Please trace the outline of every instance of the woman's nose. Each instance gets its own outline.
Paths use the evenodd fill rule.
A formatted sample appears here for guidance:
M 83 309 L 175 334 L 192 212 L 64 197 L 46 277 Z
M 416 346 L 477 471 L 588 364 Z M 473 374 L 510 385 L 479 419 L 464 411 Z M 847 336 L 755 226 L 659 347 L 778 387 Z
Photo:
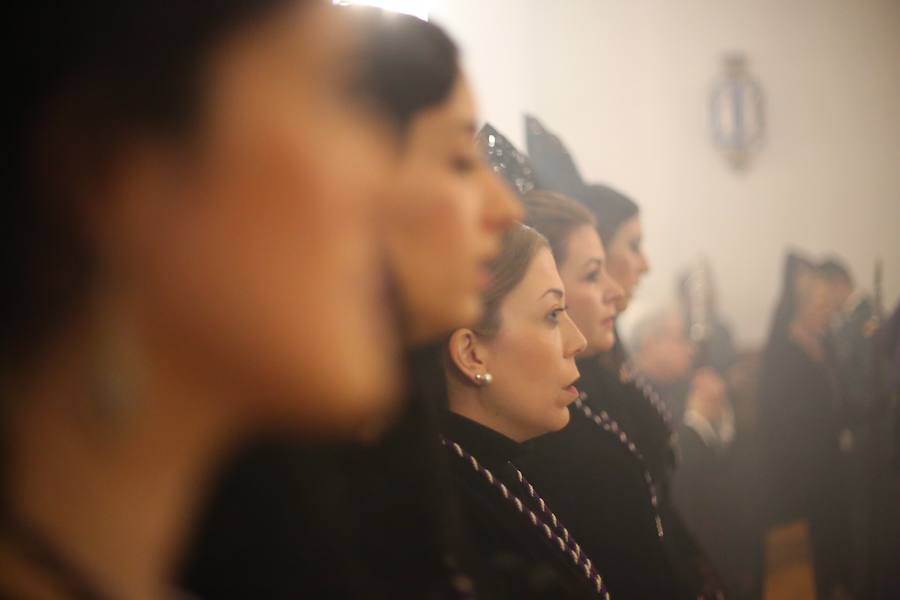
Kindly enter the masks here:
M 624 297 L 624 290 L 618 282 L 611 277 L 604 267 L 603 273 L 604 297 L 605 302 L 616 304 Z
M 564 340 L 563 341 L 565 358 L 569 358 L 574 356 L 585 350 L 587 343 L 586 339 L 566 312 L 565 317 L 563 331 Z
M 640 259 L 639 268 L 639 272 L 643 275 L 649 272 L 650 268 L 650 265 L 645 253 L 643 251 L 639 253 L 639 261 Z

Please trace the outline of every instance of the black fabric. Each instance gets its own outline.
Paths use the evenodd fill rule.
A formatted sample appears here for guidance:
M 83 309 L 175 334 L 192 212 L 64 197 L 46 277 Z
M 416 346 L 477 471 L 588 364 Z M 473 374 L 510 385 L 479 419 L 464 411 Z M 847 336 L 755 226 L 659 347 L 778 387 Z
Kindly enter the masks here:
M 760 444 L 753 433 L 742 428 L 739 422 L 737 436 L 729 448 L 709 447 L 696 431 L 686 425 L 679 428 L 680 463 L 672 478 L 672 499 L 690 530 L 719 573 L 731 599 L 736 600 L 758 599 L 762 592 L 763 549 L 762 544 L 764 492 L 760 485 L 761 476 L 758 458 Z
M 537 118 L 526 114 L 525 121 L 527 147 L 536 177 L 536 186 L 540 189 L 557 192 L 576 199 L 588 208 L 596 218 L 598 231 L 604 242 L 608 244 L 621 224 L 628 219 L 638 214 L 639 208 L 634 201 L 619 191 L 607 185 L 586 183 L 569 151 L 558 136 L 547 130 Z
M 675 585 L 669 561 L 656 529 L 655 516 L 648 487 L 644 478 L 645 467 L 614 435 L 603 430 L 573 407 L 569 425 L 561 431 L 544 436 L 532 442 L 532 451 L 521 465 L 527 476 L 543 495 L 595 563 L 606 581 L 612 596 L 618 600 L 675 597 Z M 579 368 L 582 376 L 578 387 L 588 394 L 587 403 L 594 409 L 617 414 L 620 425 L 627 430 L 634 430 L 634 422 L 621 405 L 626 399 L 623 395 L 609 393 L 615 386 L 615 377 L 594 361 L 580 361 Z
M 873 360 L 876 356 L 875 340 L 873 336 L 874 308 L 869 298 L 863 298 L 848 312 L 838 316 L 828 340 L 828 347 L 833 350 L 839 385 L 840 405 L 839 416 L 844 437 L 852 442 L 844 448 L 841 457 L 841 479 L 847 483 L 848 532 L 850 545 L 852 591 L 856 597 L 865 597 L 873 552 L 873 532 L 878 526 L 873 517 L 878 511 L 873 510 L 876 484 L 882 465 L 879 436 L 885 413 Z
M 448 448 L 451 466 L 475 560 L 486 566 L 494 590 L 487 598 L 500 600 L 539 599 L 576 599 L 597 597 L 584 574 L 578 571 L 570 558 L 551 542 L 493 486 L 465 460 L 458 457 Z M 487 468 L 517 496 L 534 510 L 539 511 L 519 482 L 509 461 L 515 460 L 517 466 L 524 456 L 525 447 L 494 431 L 461 416 L 449 412 L 443 421 L 442 432 L 447 439 L 457 443 Z
M 877 391 L 874 387 L 872 358 L 875 350 L 871 327 L 874 314 L 874 307 L 870 299 L 866 298 L 859 301 L 847 315 L 840 315 L 838 324 L 831 333 L 830 344 L 833 349 L 839 376 L 844 411 L 842 416 L 847 427 L 854 431 L 857 437 L 871 435 L 867 428 L 872 422 L 873 406 Z
M 187 554 L 181 578 L 185 589 L 206 600 L 255 598 L 277 600 L 304 597 L 352 598 L 356 582 L 349 550 L 350 530 L 342 518 L 350 483 L 335 469 L 335 447 L 318 446 L 290 439 L 259 441 L 242 450 L 223 472 L 202 515 Z
M 677 466 L 672 431 L 669 425 L 636 383 L 610 374 L 606 380 L 609 386 L 606 394 L 623 398 L 618 403 L 610 406 L 610 414 L 621 423 L 639 448 L 656 485 L 659 497 L 659 512 L 665 531 L 663 545 L 673 572 L 677 597 L 686 599 L 713 598 L 719 592 L 723 592 L 720 579 L 707 555 L 686 523 L 674 503 L 671 492 L 672 475 Z
M 439 444 L 436 406 L 421 392 L 419 382 L 413 379 L 411 400 L 387 435 L 375 445 L 317 444 L 292 438 L 261 440 L 243 449 L 224 470 L 207 505 L 184 563 L 182 579 L 186 589 L 206 600 L 295 600 L 299 598 L 342 598 L 440 600 L 455 598 L 446 564 L 454 543 L 451 532 L 457 529 L 453 521 L 445 456 Z M 419 364 L 432 365 L 430 347 L 410 355 L 410 370 L 418 378 L 432 374 Z
M 771 509 L 770 516 L 773 523 L 783 523 L 802 518 L 809 522 L 817 584 L 821 597 L 827 597 L 830 589 L 847 583 L 847 558 L 845 554 L 847 539 L 847 510 L 844 483 L 840 476 L 838 401 L 834 379 L 826 362 L 815 361 L 786 335 L 777 335 L 767 347 L 760 384 L 761 419 L 764 435 L 765 462 Z
M 538 119 L 530 115 L 524 117 L 525 122 L 527 151 L 531 158 L 536 174 L 537 184 L 540 189 L 557 192 L 578 199 L 582 198 L 585 188 L 585 183 L 573 158 L 559 137 L 547 130 Z
M 612 594 L 618 598 L 685 598 L 711 597 L 723 589 L 714 568 L 673 504 L 670 492 L 670 480 L 675 461 L 669 425 L 634 382 L 626 379 L 595 357 L 579 360 L 580 388 L 587 393 L 587 402 L 594 411 L 606 410 L 636 444 L 643 457 L 643 462 L 627 457 L 625 448 L 612 436 L 577 413 L 565 430 L 536 441 L 533 456 L 526 465 L 528 475 L 540 483 L 560 509 L 560 517 L 568 523 L 573 534 L 599 563 L 604 565 Z M 652 475 L 658 495 L 658 511 L 664 530 L 662 541 L 657 535 L 653 511 L 643 474 L 645 467 Z M 614 545 L 604 550 L 603 542 Z

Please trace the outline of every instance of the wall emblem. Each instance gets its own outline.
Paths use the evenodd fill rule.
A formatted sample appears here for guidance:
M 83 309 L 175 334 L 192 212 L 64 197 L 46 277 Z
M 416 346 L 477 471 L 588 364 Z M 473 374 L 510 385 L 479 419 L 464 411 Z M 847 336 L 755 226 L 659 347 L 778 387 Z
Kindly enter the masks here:
M 721 74 L 716 81 L 711 92 L 709 106 L 712 135 L 714 143 L 719 151 L 736 170 L 745 170 L 762 146 L 765 130 L 764 98 L 761 86 L 749 72 L 746 59 L 743 55 L 733 54 L 725 58 Z

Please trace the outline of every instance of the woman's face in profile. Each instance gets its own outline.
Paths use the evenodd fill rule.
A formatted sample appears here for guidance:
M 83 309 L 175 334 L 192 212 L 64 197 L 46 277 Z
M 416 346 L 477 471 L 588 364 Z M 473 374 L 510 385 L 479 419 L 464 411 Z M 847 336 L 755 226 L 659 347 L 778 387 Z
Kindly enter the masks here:
M 620 285 L 624 292 L 619 308 L 620 313 L 626 308 L 640 280 L 649 269 L 649 264 L 643 252 L 642 243 L 642 229 L 639 216 L 636 215 L 622 222 L 613 235 L 611 240 L 606 240 L 606 249 L 608 261 L 608 270 L 613 279 Z
M 480 294 L 489 278 L 486 265 L 497 253 L 501 233 L 520 215 L 518 201 L 483 161 L 474 141 L 476 112 L 468 81 L 459 75 L 448 98 L 440 104 L 415 114 L 405 138 L 396 180 L 391 193 L 391 208 L 387 215 L 386 240 L 391 268 L 397 280 L 410 342 L 424 341 L 461 326 L 473 324 L 481 314 Z
M 602 352 L 611 349 L 615 342 L 615 319 L 618 312 L 617 305 L 623 299 L 623 290 L 616 281 L 612 279 L 607 271 L 606 254 L 598 233 L 592 225 L 584 225 L 573 230 L 567 241 L 565 261 L 559 266 L 559 272 L 566 291 L 569 315 L 587 340 L 587 352 Z
M 568 407 L 578 396 L 574 385 L 579 376 L 574 357 L 585 348 L 585 340 L 566 312 L 566 295 L 550 249 L 542 248 L 535 255 L 523 280 L 503 300 L 500 310 L 500 328 L 496 334 L 483 342 L 485 368 L 492 374 L 493 382 L 481 391 L 484 404 L 496 418 L 494 427 L 509 437 L 522 441 L 565 427 L 569 419 Z
M 249 399 L 244 408 L 257 417 L 278 414 L 317 429 L 341 429 L 386 411 L 397 382 L 396 335 L 389 326 L 376 245 L 376 217 L 390 173 L 390 139 L 354 95 L 353 42 L 330 5 L 300 3 L 236 34 L 219 46 L 209 60 L 205 110 L 188 156 L 184 147 L 165 156 L 173 168 L 163 195 L 140 203 L 140 218 L 133 219 L 129 244 L 137 270 L 137 283 L 160 327 L 179 337 L 185 366 L 215 381 L 230 395 Z

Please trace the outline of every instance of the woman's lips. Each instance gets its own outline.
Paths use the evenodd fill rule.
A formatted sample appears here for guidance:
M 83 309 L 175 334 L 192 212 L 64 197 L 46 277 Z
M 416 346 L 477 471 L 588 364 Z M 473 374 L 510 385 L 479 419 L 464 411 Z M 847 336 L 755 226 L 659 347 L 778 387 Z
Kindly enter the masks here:
M 578 397 L 580 393 L 576 386 L 574 384 L 567 386 L 564 390 L 575 398 L 577 398 Z

